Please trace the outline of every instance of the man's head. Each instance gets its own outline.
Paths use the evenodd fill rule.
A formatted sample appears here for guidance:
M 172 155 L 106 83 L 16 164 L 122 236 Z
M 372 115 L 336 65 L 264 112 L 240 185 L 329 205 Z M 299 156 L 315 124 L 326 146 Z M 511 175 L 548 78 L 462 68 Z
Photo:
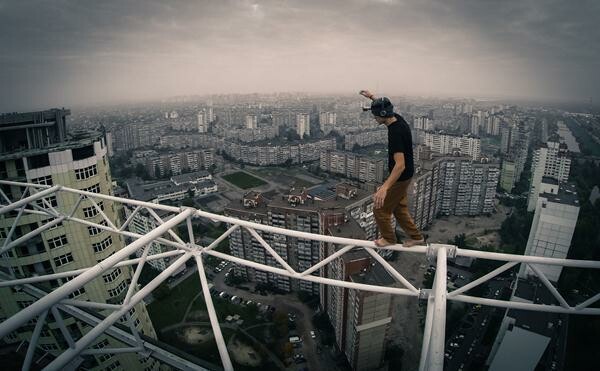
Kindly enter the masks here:
M 389 118 L 394 116 L 393 108 L 394 108 L 390 101 L 387 97 L 378 98 L 373 100 L 371 106 L 371 111 L 375 118 L 378 123 L 382 123 Z

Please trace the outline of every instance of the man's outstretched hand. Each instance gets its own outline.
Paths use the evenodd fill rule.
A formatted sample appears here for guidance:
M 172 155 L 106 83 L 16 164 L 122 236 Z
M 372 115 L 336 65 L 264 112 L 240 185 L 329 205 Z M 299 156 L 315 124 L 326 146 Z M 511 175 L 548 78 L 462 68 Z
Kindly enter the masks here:
M 374 99 L 374 95 L 368 90 L 362 90 L 358 93 L 361 95 L 367 98 L 372 100 Z

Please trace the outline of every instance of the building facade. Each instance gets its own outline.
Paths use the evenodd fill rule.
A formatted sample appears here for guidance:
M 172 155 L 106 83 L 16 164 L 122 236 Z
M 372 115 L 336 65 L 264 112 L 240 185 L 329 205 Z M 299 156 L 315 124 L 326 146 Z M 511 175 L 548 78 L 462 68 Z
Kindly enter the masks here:
M 473 136 L 455 136 L 441 133 L 425 132 L 424 143 L 427 146 L 434 152 L 441 154 L 451 154 L 458 150 L 464 155 L 469 155 L 474 160 L 479 160 L 481 156 L 481 139 Z
M 568 254 L 578 217 L 580 208 L 575 186 L 567 183 L 559 183 L 551 178 L 543 178 L 539 188 L 541 192 L 538 197 L 533 220 L 524 255 L 529 255 L 565 259 Z M 558 282 L 563 266 L 537 265 L 538 269 L 543 272 L 550 281 Z M 521 278 L 535 273 L 523 265 L 520 272 Z
M 533 211 L 536 207 L 542 181 L 542 178 L 546 177 L 554 179 L 559 182 L 567 182 L 570 171 L 571 160 L 567 145 L 556 141 L 550 141 L 534 151 L 533 160 L 531 166 L 531 171 L 532 175 L 528 200 L 528 211 Z
M 0 138 L 0 171 L 3 179 L 48 185 L 57 184 L 94 193 L 113 194 L 105 140 L 99 133 L 75 137 L 68 135 L 66 121 L 69 110 L 55 110 L 19 114 L 0 115 L 0 124 L 3 134 Z M 0 266 L 3 271 L 17 278 L 63 272 L 93 266 L 125 246 L 121 235 L 98 228 L 77 223 L 65 223 L 61 222 L 31 238 L 21 245 L 4 253 L 0 261 Z M 107 272 L 101 279 L 93 280 L 68 296 L 72 299 L 108 303 L 120 303 L 125 297 L 132 274 L 131 267 L 119 267 Z M 73 217 L 99 224 L 107 224 L 99 209 L 114 223 L 118 225 L 118 205 L 108 201 L 79 200 L 79 194 L 61 193 L 47 198 L 47 203 L 38 202 L 38 206 L 44 209 L 54 208 L 68 214 L 79 203 Z M 160 365 L 151 358 L 140 359 L 136 354 L 120 354 L 85 356 L 82 366 L 88 369 L 142 369 L 157 370 Z M 8 238 L 13 240 L 47 223 L 47 217 L 35 214 L 25 214 L 20 218 L 12 236 L 9 231 L 16 215 L 9 214 L 6 218 L 0 219 L 0 242 Z M 35 300 L 22 291 L 9 288 L 0 288 L 0 317 L 6 318 L 26 308 Z M 39 348 L 55 356 L 68 346 L 57 324 L 49 316 L 38 343 Z M 156 338 L 155 332 L 144 304 L 140 303 L 133 308 L 130 315 L 134 325 L 141 333 Z M 3 338 L 6 343 L 17 343 L 29 340 L 34 329 L 30 326 L 25 326 Z M 91 328 L 71 318 L 65 318 L 66 327 L 77 336 L 85 333 Z M 95 346 L 118 348 L 124 346 L 110 336 L 102 335 L 95 341 Z M 19 199 L 23 190 L 16 186 L 3 186 L 2 191 L 11 199 Z M 39 285 L 45 290 L 50 291 L 73 278 L 67 277 Z

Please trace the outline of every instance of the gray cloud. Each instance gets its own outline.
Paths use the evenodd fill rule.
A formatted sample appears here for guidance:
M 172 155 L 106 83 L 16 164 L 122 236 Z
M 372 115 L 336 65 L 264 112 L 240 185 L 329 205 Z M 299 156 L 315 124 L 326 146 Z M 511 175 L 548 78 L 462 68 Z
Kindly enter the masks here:
M 516 1 L 457 0 L 439 1 L 364 0 L 170 1 L 62 1 L 0 1 L 0 110 L 5 111 L 110 101 L 149 99 L 173 95 L 233 92 L 304 91 L 324 92 L 351 91 L 367 86 L 391 94 L 428 94 L 517 97 L 576 100 L 598 97 L 600 49 L 600 33 L 597 27 L 600 11 L 597 1 L 520 0 Z

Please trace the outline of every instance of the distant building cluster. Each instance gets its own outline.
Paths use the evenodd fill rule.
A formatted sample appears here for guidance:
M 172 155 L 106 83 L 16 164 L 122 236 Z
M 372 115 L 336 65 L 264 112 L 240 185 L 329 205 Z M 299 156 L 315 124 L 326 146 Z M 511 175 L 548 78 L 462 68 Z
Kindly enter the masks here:
M 287 145 L 252 145 L 233 143 L 229 143 L 222 149 L 223 153 L 233 159 L 247 164 L 258 165 L 278 165 L 283 164 L 289 161 L 294 164 L 302 163 L 319 160 L 320 153 L 324 151 L 336 149 L 336 141 L 334 137 L 330 139 L 326 139 Z
M 326 135 L 330 133 L 336 127 L 337 123 L 337 114 L 334 112 L 321 112 L 319 115 L 319 122 L 320 130 Z
M 319 165 L 321 170 L 332 173 L 339 174 L 350 179 L 356 179 L 363 182 L 382 182 L 387 173 L 387 162 L 383 159 L 359 155 L 351 152 L 337 151 L 321 152 Z
M 143 164 L 147 172 L 151 177 L 159 178 L 171 175 L 176 175 L 191 171 L 195 171 L 204 169 L 208 169 L 215 164 L 215 149 L 197 149 L 197 150 L 163 153 L 159 153 L 153 150 L 139 151 L 135 152 L 133 158 L 133 163 Z
M 384 127 L 380 129 L 370 130 L 357 133 L 349 133 L 344 136 L 344 146 L 345 150 L 350 151 L 357 145 L 360 147 L 364 147 L 378 144 L 383 145 L 387 143 L 387 131 Z
M 280 136 L 279 127 L 275 126 L 261 126 L 259 127 L 255 127 L 228 131 L 224 136 L 226 139 L 230 139 L 241 142 L 248 143 L 257 142 L 276 138 Z
M 216 135 L 208 134 L 189 134 L 185 135 L 167 135 L 161 136 L 158 146 L 160 148 L 182 149 L 187 148 L 212 148 L 216 149 L 224 147 L 225 139 Z
M 170 180 L 161 181 L 145 182 L 138 178 L 131 179 L 126 182 L 127 190 L 128 194 L 135 199 L 155 203 L 161 203 L 167 201 L 178 201 L 190 197 L 207 195 L 218 191 L 218 186 L 213 180 L 211 175 L 205 171 L 199 171 L 172 177 Z
M 458 136 L 441 133 L 429 132 L 425 132 L 424 140 L 424 144 L 430 148 L 434 152 L 445 155 L 458 151 L 465 155 L 469 155 L 474 160 L 478 160 L 481 156 L 481 138 L 466 135 Z
M 498 136 L 500 132 L 500 127 L 503 120 L 503 116 L 499 113 L 495 113 L 492 108 L 492 112 L 484 111 L 479 110 L 471 115 L 470 122 L 470 133 L 475 136 L 481 136 L 485 135 L 490 136 Z

